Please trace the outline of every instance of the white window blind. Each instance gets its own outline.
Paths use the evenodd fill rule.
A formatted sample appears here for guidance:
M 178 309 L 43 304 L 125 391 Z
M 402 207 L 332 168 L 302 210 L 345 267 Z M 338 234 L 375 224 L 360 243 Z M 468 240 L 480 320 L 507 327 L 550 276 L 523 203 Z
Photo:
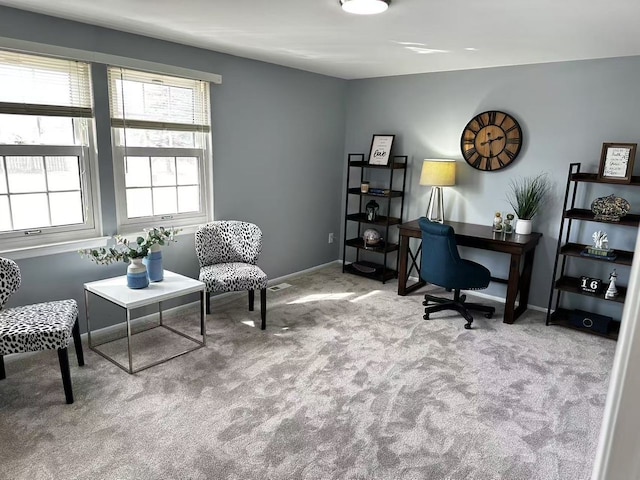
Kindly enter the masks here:
M 145 129 L 202 132 L 209 132 L 209 86 L 207 82 L 132 70 L 109 66 L 110 99 L 112 127 L 140 128 Z
M 0 51 L 0 113 L 76 117 L 92 117 L 92 106 L 89 64 L 82 62 L 30 55 L 16 52 Z

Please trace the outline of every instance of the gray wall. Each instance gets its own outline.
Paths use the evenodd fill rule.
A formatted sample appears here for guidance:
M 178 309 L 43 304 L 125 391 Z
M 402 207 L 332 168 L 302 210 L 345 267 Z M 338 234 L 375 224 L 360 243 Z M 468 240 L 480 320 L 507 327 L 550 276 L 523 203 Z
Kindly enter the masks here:
M 640 57 L 624 58 L 498 68 L 349 81 L 345 153 L 367 151 L 373 133 L 393 133 L 397 135 L 394 150 L 411 158 L 405 221 L 424 215 L 430 188 L 418 185 L 422 160 L 426 158 L 450 158 L 459 160 L 457 186 L 445 188 L 445 217 L 451 220 L 491 225 L 495 211 L 510 212 L 505 196 L 511 179 L 547 171 L 556 183 L 550 204 L 534 221 L 534 230 L 544 234 L 536 254 L 530 303 L 547 308 L 548 297 L 568 167 L 571 162 L 582 162 L 582 171 L 597 172 L 603 142 L 640 142 L 637 119 L 640 108 L 640 97 L 637 93 L 637 79 L 640 75 Z M 514 164 L 498 172 L 480 172 L 467 165 L 462 158 L 459 145 L 462 130 L 473 116 L 487 110 L 503 110 L 519 119 L 524 135 L 524 146 Z M 636 229 L 583 222 L 579 231 L 583 242 L 590 243 L 590 235 L 597 229 L 608 231 L 611 248 L 634 249 Z M 629 187 L 582 186 L 579 197 L 587 209 L 593 199 L 602 194 L 617 193 L 631 201 L 633 213 L 639 210 L 640 190 Z M 508 257 L 465 248 L 462 255 L 483 262 L 497 276 L 505 276 L 508 269 Z M 611 266 L 574 262 L 579 273 L 607 279 Z M 581 307 L 604 308 L 603 303 L 579 297 Z M 492 284 L 486 293 L 505 296 L 504 285 Z M 629 268 L 618 268 L 619 285 L 625 285 Z M 640 172 L 640 160 L 637 160 L 636 173 Z
M 235 219 L 255 222 L 263 229 L 264 247 L 259 263 L 271 279 L 335 260 L 338 256 L 339 243 L 327 244 L 328 232 L 334 232 L 339 237 L 345 120 L 346 81 L 264 63 L 8 8 L 0 6 L 0 32 L 2 37 L 128 57 L 220 74 L 223 78 L 223 85 L 212 85 L 212 102 L 214 219 Z M 23 276 L 23 287 L 11 300 L 10 306 L 61 298 L 75 298 L 83 305 L 82 283 L 125 273 L 126 265 L 98 266 L 74 253 L 18 260 Z M 105 234 L 115 234 L 115 208 L 113 198 L 113 175 L 106 98 L 105 66 L 97 65 L 93 68 L 95 93 L 102 205 Z M 181 235 L 178 243 L 167 248 L 164 255 L 166 268 L 190 276 L 199 275 L 192 236 Z
M 534 229 L 545 234 L 536 254 L 531 303 L 546 308 L 560 217 L 561 203 L 569 162 L 583 162 L 583 170 L 596 171 L 603 142 L 637 142 L 639 135 L 635 121 L 640 105 L 634 83 L 640 72 L 640 58 L 636 57 L 345 81 L 278 66 L 8 8 L 0 7 L 0 30 L 4 37 L 123 56 L 222 74 L 224 84 L 212 87 L 214 215 L 216 219 L 240 219 L 258 223 L 266 235 L 260 264 L 272 278 L 335 260 L 340 255 L 339 244 L 327 245 L 327 234 L 342 229 L 346 153 L 367 151 L 373 133 L 396 133 L 395 152 L 410 156 L 405 219 L 423 216 L 430 188 L 417 185 L 422 158 L 459 158 L 458 185 L 445 189 L 446 215 L 451 220 L 490 224 L 495 210 L 510 211 L 505 196 L 510 179 L 548 171 L 556 182 L 551 202 L 534 223 Z M 521 154 L 512 166 L 500 172 L 478 172 L 462 162 L 458 143 L 463 127 L 476 113 L 492 109 L 508 111 L 520 121 L 525 139 Z M 124 273 L 125 265 L 97 266 L 73 253 L 20 260 L 25 285 L 11 301 L 12 305 L 65 297 L 82 300 L 82 283 Z M 115 232 L 112 169 L 103 65 L 93 68 L 100 154 L 101 195 L 105 234 Z M 167 268 L 191 276 L 197 275 L 192 236 L 183 236 L 164 253 Z M 508 264 L 505 256 L 466 249 L 462 253 L 485 264 L 498 276 L 506 274 Z M 580 197 L 587 206 L 595 196 L 616 191 L 637 206 L 640 194 L 631 188 L 591 188 L 581 191 Z M 612 248 L 633 249 L 635 229 L 606 226 Z M 579 273 L 607 278 L 609 266 L 593 269 L 591 264 Z M 584 224 L 579 233 L 586 244 L 598 224 Z M 487 293 L 503 296 L 505 287 L 492 284 Z M 625 285 L 627 272 L 622 267 L 618 283 Z

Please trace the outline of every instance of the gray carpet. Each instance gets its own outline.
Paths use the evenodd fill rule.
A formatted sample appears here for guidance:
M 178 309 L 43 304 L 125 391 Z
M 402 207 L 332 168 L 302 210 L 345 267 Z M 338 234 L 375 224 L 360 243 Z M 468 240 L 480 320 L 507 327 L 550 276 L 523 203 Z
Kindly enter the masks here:
M 385 285 L 341 272 L 340 266 L 334 265 L 290 280 L 293 287 L 269 294 L 268 328 L 264 333 L 250 324 L 259 322 L 259 311 L 247 312 L 245 294 L 218 306 L 208 318 L 208 346 L 132 376 L 85 348 L 86 366 L 81 368 L 71 359 L 75 404 L 65 405 L 55 351 L 7 358 L 7 379 L 0 383 L 0 477 L 7 479 L 160 479 L 443 479 L 576 480 L 589 478 L 616 344 L 610 340 L 557 327 L 545 327 L 542 313 L 529 311 L 513 325 L 502 324 L 500 304 L 494 320 L 476 314 L 473 331 L 463 329 L 464 321 L 454 313 L 442 312 L 422 321 L 421 294 L 397 297 L 395 281 Z M 173 320 L 177 324 L 197 324 L 196 314 Z M 153 353 L 160 354 L 165 348 L 154 343 Z M 154 342 L 166 341 L 151 335 Z

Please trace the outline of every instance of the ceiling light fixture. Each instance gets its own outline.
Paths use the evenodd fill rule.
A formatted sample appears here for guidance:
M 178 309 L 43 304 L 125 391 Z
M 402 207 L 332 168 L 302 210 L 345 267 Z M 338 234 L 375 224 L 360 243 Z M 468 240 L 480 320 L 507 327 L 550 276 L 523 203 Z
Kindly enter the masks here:
M 343 10 L 349 13 L 364 15 L 376 14 L 384 12 L 389 7 L 390 0 L 339 0 Z

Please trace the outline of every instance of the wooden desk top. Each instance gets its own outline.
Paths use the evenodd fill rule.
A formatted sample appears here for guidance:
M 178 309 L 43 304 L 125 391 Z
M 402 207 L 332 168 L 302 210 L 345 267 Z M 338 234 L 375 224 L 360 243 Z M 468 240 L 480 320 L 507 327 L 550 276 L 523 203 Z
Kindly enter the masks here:
M 445 224 L 453 227 L 456 237 L 456 241 L 459 246 L 466 246 L 488 250 L 509 253 L 523 253 L 532 249 L 537 245 L 542 234 L 537 232 L 533 232 L 529 235 L 521 235 L 513 233 L 508 235 L 498 232 L 494 232 L 492 226 L 486 225 L 469 224 L 460 222 L 446 221 Z M 418 222 L 419 218 L 399 225 L 398 226 L 401 236 L 421 238 L 422 234 Z

